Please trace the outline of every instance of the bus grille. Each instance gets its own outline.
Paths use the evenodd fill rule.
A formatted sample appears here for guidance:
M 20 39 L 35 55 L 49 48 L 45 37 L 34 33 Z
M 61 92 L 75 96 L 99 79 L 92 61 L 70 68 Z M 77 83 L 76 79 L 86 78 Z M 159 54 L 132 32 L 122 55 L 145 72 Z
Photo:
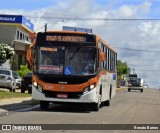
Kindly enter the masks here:
M 67 94 L 68 97 L 66 98 L 75 99 L 79 99 L 83 93 L 84 92 L 62 92 L 48 91 L 43 91 L 43 93 L 46 97 L 53 98 L 57 98 L 57 94 Z

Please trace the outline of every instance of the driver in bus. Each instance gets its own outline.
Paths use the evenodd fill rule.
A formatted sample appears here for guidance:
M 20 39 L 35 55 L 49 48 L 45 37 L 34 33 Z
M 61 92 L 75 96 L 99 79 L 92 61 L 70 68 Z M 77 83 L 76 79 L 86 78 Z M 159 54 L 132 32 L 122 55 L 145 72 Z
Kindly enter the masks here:
M 45 61 L 45 65 L 52 65 L 52 60 L 50 58 L 46 58 Z
M 82 72 L 86 72 L 92 74 L 95 72 L 95 59 L 93 58 L 93 54 L 91 53 L 89 53 L 87 58 L 85 58 L 84 62 L 83 60 L 81 67 L 82 65 Z

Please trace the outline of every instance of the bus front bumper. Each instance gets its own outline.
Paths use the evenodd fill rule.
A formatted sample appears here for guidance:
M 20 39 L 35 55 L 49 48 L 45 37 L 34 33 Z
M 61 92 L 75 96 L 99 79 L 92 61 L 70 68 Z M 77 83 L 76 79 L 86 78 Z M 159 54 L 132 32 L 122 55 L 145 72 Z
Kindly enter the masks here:
M 41 92 L 32 85 L 32 99 L 45 101 L 54 102 L 58 102 L 73 103 L 97 103 L 98 99 L 96 95 L 97 94 L 96 89 L 97 88 L 92 89 L 92 90 L 85 94 L 83 94 L 78 98 L 58 98 L 46 97 L 44 93 Z

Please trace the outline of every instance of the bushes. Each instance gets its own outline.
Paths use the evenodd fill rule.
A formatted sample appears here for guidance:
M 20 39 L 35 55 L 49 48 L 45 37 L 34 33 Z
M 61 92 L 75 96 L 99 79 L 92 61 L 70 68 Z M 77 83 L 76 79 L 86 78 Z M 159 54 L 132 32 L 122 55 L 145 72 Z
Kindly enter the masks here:
M 6 44 L 0 43 L 0 65 L 1 65 L 6 62 L 6 61 L 12 57 L 13 57 L 14 53 L 15 55 L 14 49 L 9 46 Z
M 20 65 L 20 71 L 19 69 L 18 74 L 22 77 L 23 77 L 27 74 L 26 73 L 30 72 L 29 67 L 28 69 L 28 65 Z

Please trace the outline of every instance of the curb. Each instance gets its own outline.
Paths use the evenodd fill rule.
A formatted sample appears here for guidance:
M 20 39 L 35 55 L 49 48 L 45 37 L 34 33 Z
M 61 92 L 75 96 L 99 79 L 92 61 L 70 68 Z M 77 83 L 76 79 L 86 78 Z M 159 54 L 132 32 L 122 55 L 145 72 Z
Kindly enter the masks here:
M 127 87 L 124 87 L 120 88 L 116 88 L 116 91 L 123 91 L 129 89 Z

